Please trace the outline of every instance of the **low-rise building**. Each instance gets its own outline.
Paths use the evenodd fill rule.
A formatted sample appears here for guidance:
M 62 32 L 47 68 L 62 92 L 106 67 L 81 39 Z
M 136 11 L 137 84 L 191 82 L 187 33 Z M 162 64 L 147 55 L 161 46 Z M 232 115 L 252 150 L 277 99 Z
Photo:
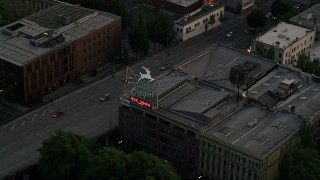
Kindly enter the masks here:
M 277 62 L 281 64 L 291 65 L 297 62 L 299 55 L 314 45 L 315 37 L 315 29 L 312 29 L 299 26 L 283 22 L 280 22 L 279 24 L 260 36 L 256 37 L 253 42 L 253 51 L 258 54 L 261 54 L 265 55 L 269 54 Z
M 65 4 L 58 4 L 51 7 L 33 14 L 13 23 L 1 28 L 0 39 L 0 60 L 1 70 L 4 70 L 5 80 L 9 88 L 5 89 L 4 95 L 9 95 L 10 92 L 16 96 L 16 100 L 21 103 L 27 103 L 39 98 L 43 95 L 48 94 L 73 80 L 77 73 L 89 72 L 109 62 L 114 62 L 115 57 L 121 53 L 121 17 L 112 14 Z
M 221 4 L 223 4 L 226 8 L 226 10 L 230 11 L 238 12 L 247 13 L 251 11 L 254 3 L 256 1 L 252 0 L 219 0 Z
M 154 6 L 157 9 L 161 9 L 172 12 L 173 13 L 181 15 L 186 15 L 200 8 L 203 4 L 202 0 L 145 0 L 144 3 L 150 5 Z
M 185 41 L 193 37 L 203 33 L 220 25 L 222 20 L 224 17 L 224 6 L 220 5 L 217 5 L 213 6 L 205 6 L 190 14 L 179 19 L 179 20 L 175 21 L 174 28 L 176 31 L 176 40 L 179 41 Z
M 295 24 L 298 25 L 303 26 L 307 28 L 313 29 L 314 27 L 316 30 L 316 40 L 320 40 L 320 3 L 317 4 L 309 8 L 297 15 L 291 18 L 290 17 L 290 22 Z

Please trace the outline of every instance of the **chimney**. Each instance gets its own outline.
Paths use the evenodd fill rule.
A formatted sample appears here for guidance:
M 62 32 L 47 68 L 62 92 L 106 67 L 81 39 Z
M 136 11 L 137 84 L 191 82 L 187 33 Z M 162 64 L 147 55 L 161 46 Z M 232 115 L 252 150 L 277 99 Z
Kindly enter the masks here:
M 210 100 L 208 100 L 207 103 L 207 105 L 210 105 Z
M 290 108 L 292 113 L 295 113 L 295 106 L 292 105 Z
M 277 41 L 275 44 L 275 47 L 278 48 L 280 47 L 280 42 Z

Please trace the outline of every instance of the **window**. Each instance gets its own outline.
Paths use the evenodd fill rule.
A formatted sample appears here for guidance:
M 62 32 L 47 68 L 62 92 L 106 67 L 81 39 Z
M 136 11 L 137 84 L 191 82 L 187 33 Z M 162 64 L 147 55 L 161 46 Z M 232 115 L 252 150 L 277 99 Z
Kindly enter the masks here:
M 157 117 L 148 113 L 145 113 L 145 117 L 146 117 L 152 120 L 157 121 Z
M 166 126 L 170 127 L 171 125 L 171 123 L 167 121 L 160 118 L 159 119 L 159 123 L 160 123 Z
M 143 115 L 143 111 L 135 108 L 132 108 L 132 112 L 140 115 Z
M 187 134 L 193 137 L 195 137 L 195 132 L 188 130 L 187 129 Z

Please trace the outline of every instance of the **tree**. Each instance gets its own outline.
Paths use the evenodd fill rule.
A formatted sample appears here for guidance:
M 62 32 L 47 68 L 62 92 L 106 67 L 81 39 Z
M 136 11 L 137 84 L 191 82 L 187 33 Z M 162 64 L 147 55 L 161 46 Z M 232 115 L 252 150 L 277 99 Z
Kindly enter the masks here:
M 73 179 L 77 180 L 83 178 L 85 174 L 85 171 L 90 164 L 90 160 L 97 149 L 99 149 L 99 145 L 97 145 L 93 139 L 88 138 L 68 132 L 58 130 L 58 131 L 50 135 L 48 139 L 44 140 L 40 149 L 39 148 L 40 156 L 40 163 L 39 167 L 45 179 L 55 179 L 68 180 Z
M 143 179 L 176 180 L 180 179 L 174 171 L 173 166 L 165 160 L 153 155 L 148 154 L 144 152 L 135 152 L 131 154 L 126 154 L 113 148 L 100 147 L 93 139 L 74 134 L 71 132 L 67 132 L 60 130 L 55 133 L 50 135 L 47 139 L 43 141 L 40 150 L 40 163 L 39 168 L 45 179 L 77 180 L 86 179 L 108 179 L 112 180 L 125 179 Z
M 127 174 L 126 165 L 128 161 L 128 158 L 125 153 L 124 153 L 113 148 L 102 148 L 98 153 L 92 160 L 91 158 L 91 165 L 88 167 L 87 172 L 85 176 L 86 178 L 84 179 L 105 179 L 106 176 L 110 180 L 125 179 L 125 178 Z
M 208 23 L 211 25 L 213 25 L 215 22 L 215 16 L 211 15 L 210 15 Z
M 221 24 L 224 20 L 224 15 L 221 13 L 220 13 L 219 17 L 219 21 Z
M 134 50 L 136 54 L 139 52 L 144 52 L 142 53 L 147 54 L 150 47 L 149 44 L 149 40 L 147 37 L 147 32 L 145 20 L 143 13 L 143 9 L 141 7 L 140 12 L 138 18 L 139 19 L 134 19 L 133 23 L 129 30 L 128 35 L 129 43 L 130 47 Z
M 293 168 L 291 174 L 291 179 L 294 180 L 308 179 L 309 180 L 316 180 L 320 179 L 320 158 L 319 154 L 315 148 L 307 147 L 302 146 L 302 147 L 295 150 L 293 154 Z
M 272 3 L 271 8 L 271 12 L 273 16 L 281 16 L 287 14 L 292 8 L 292 7 L 287 1 L 281 0 L 276 0 Z
M 145 153 L 145 152 L 140 151 L 138 152 L 133 152 L 130 156 L 129 154 L 130 164 L 128 170 L 128 175 L 129 179 L 151 179 L 170 180 L 174 180 L 179 179 L 179 178 L 174 171 L 173 166 L 165 160 L 158 158 L 157 156 Z
M 24 6 L 22 2 L 18 0 L 0 0 L 0 17 L 1 15 L 0 22 L 0 26 L 2 26 L 11 23 L 20 19 L 32 13 L 34 11 Z
M 256 28 L 265 27 L 267 19 L 263 12 L 261 10 L 257 9 L 255 10 L 254 10 L 249 14 L 248 14 L 247 18 L 247 22 L 248 26 L 253 27 L 251 28 Z

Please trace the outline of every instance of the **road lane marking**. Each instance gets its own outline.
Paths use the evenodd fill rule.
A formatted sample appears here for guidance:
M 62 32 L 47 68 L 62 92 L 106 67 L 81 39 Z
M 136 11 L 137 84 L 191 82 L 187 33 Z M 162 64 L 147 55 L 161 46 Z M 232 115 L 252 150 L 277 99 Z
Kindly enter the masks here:
M 43 117 L 46 111 L 46 108 L 42 114 Z
M 3 130 L 0 135 L 2 135 L 5 131 L 6 130 Z
M 33 122 L 37 114 L 36 113 L 32 119 L 32 123 Z
M 23 121 L 21 125 L 22 127 L 24 125 L 25 121 Z
M 11 129 L 11 131 L 15 128 L 16 124 L 14 124 Z

